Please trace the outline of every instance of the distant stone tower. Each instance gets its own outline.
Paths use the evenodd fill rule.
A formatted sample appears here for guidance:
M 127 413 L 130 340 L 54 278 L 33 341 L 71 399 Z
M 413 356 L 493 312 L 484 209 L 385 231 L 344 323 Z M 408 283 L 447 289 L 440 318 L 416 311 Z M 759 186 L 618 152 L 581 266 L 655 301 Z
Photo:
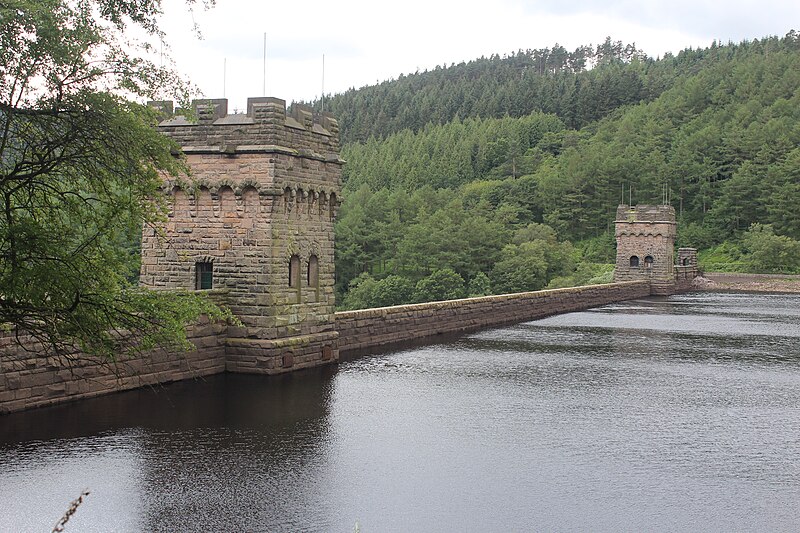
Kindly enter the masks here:
M 334 326 L 334 245 L 333 226 L 340 195 L 342 161 L 339 157 L 338 124 L 329 113 L 315 115 L 310 108 L 296 104 L 289 116 L 283 99 L 249 98 L 246 114 L 227 114 L 227 99 L 194 101 L 196 121 L 190 121 L 178 114 L 162 122 L 158 129 L 176 141 L 187 156 L 192 175 L 165 183 L 171 207 L 163 236 L 149 227 L 143 231 L 141 284 L 158 289 L 208 290 L 227 304 L 243 323 L 245 328 L 228 327 L 226 343 L 226 370 L 235 372 L 276 373 L 338 360 L 337 335 Z M 155 104 L 171 112 L 171 101 Z
M 617 210 L 615 225 L 617 247 L 615 281 L 650 280 L 652 294 L 666 295 L 675 292 L 674 253 L 674 246 L 676 234 L 676 221 L 674 208 L 667 205 L 642 205 L 636 206 L 620 205 Z

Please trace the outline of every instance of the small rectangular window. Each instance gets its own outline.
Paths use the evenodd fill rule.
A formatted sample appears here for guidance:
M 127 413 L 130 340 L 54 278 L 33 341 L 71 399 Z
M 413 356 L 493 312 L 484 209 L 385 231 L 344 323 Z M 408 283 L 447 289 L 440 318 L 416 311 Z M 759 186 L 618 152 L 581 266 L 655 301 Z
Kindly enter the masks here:
M 213 288 L 213 264 L 209 262 L 196 262 L 196 290 L 207 290 Z

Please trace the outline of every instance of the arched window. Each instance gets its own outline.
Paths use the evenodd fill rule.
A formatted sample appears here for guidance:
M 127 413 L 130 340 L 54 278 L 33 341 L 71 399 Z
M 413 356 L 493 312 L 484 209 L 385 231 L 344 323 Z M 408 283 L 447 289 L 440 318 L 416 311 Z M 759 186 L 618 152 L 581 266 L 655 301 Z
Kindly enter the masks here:
M 639 267 L 639 257 L 637 256 L 631 256 L 630 259 L 630 267 Z
M 337 202 L 337 197 L 335 193 L 331 193 L 329 199 L 329 216 L 331 221 L 335 221 L 335 213 Z
M 314 288 L 318 287 L 319 279 L 319 268 L 318 259 L 316 255 L 311 255 L 308 262 L 307 277 L 307 282 L 308 286 Z
M 648 256 L 645 257 L 644 264 L 645 268 L 652 268 L 653 264 L 653 257 L 648 255 Z
M 251 214 L 259 212 L 260 203 L 259 194 L 257 190 L 252 186 L 248 186 L 243 189 L 242 195 L 245 213 Z
M 227 218 L 236 217 L 238 214 L 235 194 L 232 188 L 228 185 L 220 187 L 218 193 L 220 208 L 219 213 L 221 217 Z
M 289 263 L 289 287 L 296 288 L 300 288 L 300 260 L 299 256 L 295 254 L 291 256 Z
M 688 266 L 689 264 L 689 259 L 690 258 L 686 257 L 682 259 L 682 265 L 684 266 Z

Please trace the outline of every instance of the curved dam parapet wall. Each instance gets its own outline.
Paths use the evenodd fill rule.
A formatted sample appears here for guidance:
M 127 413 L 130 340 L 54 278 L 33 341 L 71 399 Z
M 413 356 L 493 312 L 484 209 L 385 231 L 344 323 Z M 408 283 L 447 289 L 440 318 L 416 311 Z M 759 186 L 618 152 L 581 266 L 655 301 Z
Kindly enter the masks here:
M 284 345 L 277 351 L 294 362 L 287 368 L 273 368 L 275 347 L 247 348 L 253 368 L 242 369 L 241 339 L 236 329 L 220 324 L 200 323 L 189 329 L 188 338 L 197 348 L 190 352 L 154 351 L 113 363 L 97 360 L 79 353 L 57 356 L 44 356 L 44 350 L 31 339 L 23 347 L 16 343 L 11 332 L 0 336 L 0 414 L 88 398 L 120 391 L 228 372 L 272 373 L 316 366 L 319 361 L 304 352 L 325 350 L 321 347 Z M 337 344 L 342 353 L 377 350 L 391 345 L 412 341 L 433 340 L 438 335 L 463 333 L 649 296 L 650 284 L 646 281 L 637 281 L 446 301 L 335 313 L 335 330 L 327 342 Z M 333 363 L 332 357 L 323 354 L 323 359 Z
M 339 351 L 342 355 L 371 351 L 393 345 L 434 338 L 439 335 L 458 334 L 535 319 L 557 314 L 582 310 L 611 303 L 650 296 L 651 292 L 649 280 L 616 283 L 455 300 L 342 312 L 335 314 L 336 328 L 339 333 Z

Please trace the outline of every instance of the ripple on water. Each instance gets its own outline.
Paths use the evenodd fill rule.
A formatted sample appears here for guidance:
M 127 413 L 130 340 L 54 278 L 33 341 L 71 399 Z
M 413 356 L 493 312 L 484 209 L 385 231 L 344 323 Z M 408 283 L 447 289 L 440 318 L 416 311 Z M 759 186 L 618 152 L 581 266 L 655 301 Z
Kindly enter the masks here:
M 8 420 L 20 429 L 0 443 L 0 530 L 46 530 L 84 486 L 94 490 L 70 524 L 77 531 L 351 531 L 357 521 L 364 531 L 464 530 L 698 530 L 791 530 L 797 525 L 796 508 L 800 491 L 800 296 L 692 294 L 679 297 L 644 299 L 473 334 L 448 343 L 394 351 L 341 363 L 338 368 L 267 379 L 249 376 L 228 376 L 29 413 Z M 43 439 L 40 427 L 58 427 L 57 436 Z

